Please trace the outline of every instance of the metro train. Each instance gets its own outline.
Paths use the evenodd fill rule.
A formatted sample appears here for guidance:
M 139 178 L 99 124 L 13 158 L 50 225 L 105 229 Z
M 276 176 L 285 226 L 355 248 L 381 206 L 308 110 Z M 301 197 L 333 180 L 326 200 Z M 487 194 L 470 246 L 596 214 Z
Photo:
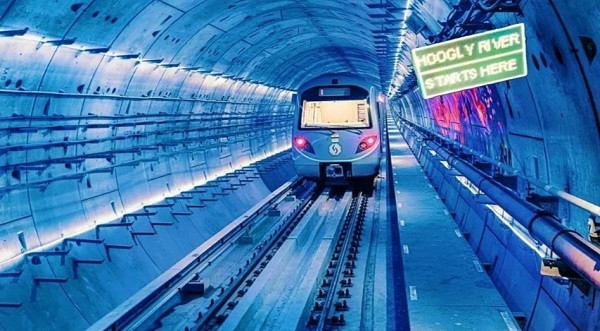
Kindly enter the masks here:
M 361 78 L 348 75 L 323 75 L 300 86 L 294 101 L 296 103 L 295 120 L 292 132 L 292 152 L 295 169 L 300 176 L 334 184 L 351 182 L 355 179 L 372 179 L 379 171 L 380 160 L 382 155 L 383 95 L 373 86 Z

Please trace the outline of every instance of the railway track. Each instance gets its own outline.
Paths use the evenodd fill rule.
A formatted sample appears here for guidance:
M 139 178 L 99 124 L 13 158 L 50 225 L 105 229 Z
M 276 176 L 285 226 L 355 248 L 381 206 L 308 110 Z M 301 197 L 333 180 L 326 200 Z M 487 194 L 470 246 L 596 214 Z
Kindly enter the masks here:
M 354 288 L 356 299 L 361 297 L 362 284 L 354 284 L 354 280 L 361 282 L 361 276 L 355 278 L 355 272 L 360 275 L 362 262 L 357 260 L 365 219 L 366 209 L 370 194 L 358 189 L 352 192 L 347 189 L 318 187 L 314 185 L 302 185 L 295 183 L 256 209 L 252 217 L 219 240 L 195 261 L 194 265 L 186 267 L 177 277 L 177 281 L 166 284 L 166 289 L 158 296 L 151 298 L 150 303 L 132 313 L 126 322 L 113 329 L 162 329 L 213 330 L 221 328 L 245 327 L 248 319 L 252 320 L 250 328 L 277 329 L 277 325 L 295 325 L 299 328 L 322 330 L 343 327 L 347 324 L 345 316 L 356 312 L 360 316 L 360 307 L 350 299 Z M 298 197 L 295 204 L 275 221 L 261 221 L 260 216 L 276 210 L 277 205 L 293 194 Z M 241 243 L 240 239 L 249 228 L 257 228 L 265 227 L 254 244 Z M 203 281 L 206 276 L 215 287 L 208 286 L 203 293 L 186 293 L 185 286 Z
M 240 268 L 236 276 L 230 278 L 229 286 L 225 288 L 222 287 L 216 299 L 212 299 L 207 311 L 199 317 L 196 324 L 193 328 L 195 330 L 212 330 L 216 329 L 223 323 L 230 313 L 236 306 L 240 297 L 244 296 L 248 289 L 262 272 L 287 237 L 304 216 L 312 205 L 321 191 L 316 189 L 310 197 L 305 199 L 302 204 L 298 206 L 294 212 L 288 216 L 284 223 L 279 224 L 276 230 L 270 234 L 257 246 L 256 253 L 251 261 L 247 261 L 245 268 Z
M 297 197 L 299 201 L 292 213 L 301 213 L 304 206 L 310 202 L 314 192 L 320 189 L 313 183 L 295 179 L 276 191 L 260 205 L 243 215 L 204 244 L 196 250 L 199 252 L 187 257 L 174 267 L 175 271 L 163 279 L 161 284 L 157 285 L 155 290 L 139 294 L 135 304 L 131 304 L 128 308 L 110 317 L 106 327 L 100 327 L 100 329 L 120 330 L 131 330 L 143 328 L 155 328 L 154 319 L 165 314 L 166 308 L 175 306 L 181 301 L 190 300 L 183 292 L 187 285 L 197 282 L 202 272 L 206 269 L 211 267 L 212 263 L 225 253 L 252 228 L 264 221 L 271 211 L 277 211 L 276 207 L 284 202 L 286 198 L 293 195 Z M 283 215 L 279 222 L 274 225 L 275 231 L 279 236 L 281 229 L 286 229 L 292 217 Z M 270 245 L 266 244 L 275 234 L 267 234 L 267 238 L 256 246 L 253 256 L 260 256 L 259 252 L 263 251 Z M 205 315 L 201 310 L 197 316 Z
M 332 327 L 342 327 L 346 325 L 345 315 L 350 309 L 346 299 L 351 297 L 351 290 L 354 285 L 352 280 L 355 276 L 356 262 L 362 236 L 368 198 L 363 192 L 359 191 L 357 195 L 353 197 L 340 229 L 334 249 L 329 259 L 328 264 L 314 297 L 311 311 L 305 326 L 310 329 L 322 330 Z

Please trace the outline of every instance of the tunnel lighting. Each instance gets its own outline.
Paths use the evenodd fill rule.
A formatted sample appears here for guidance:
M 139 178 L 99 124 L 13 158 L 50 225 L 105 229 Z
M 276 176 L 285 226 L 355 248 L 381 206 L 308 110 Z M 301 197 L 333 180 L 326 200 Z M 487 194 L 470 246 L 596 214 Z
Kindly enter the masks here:
M 552 255 L 551 251 L 548 247 L 543 244 L 538 242 L 533 238 L 530 235 L 527 230 L 522 227 L 519 223 L 515 221 L 513 217 L 507 213 L 504 209 L 497 205 L 493 204 L 486 204 L 485 206 L 492 211 L 497 218 L 501 221 L 523 242 L 535 252 L 542 258 L 547 258 Z
M 400 68 L 405 66 L 400 64 L 399 60 L 404 50 L 405 42 L 407 25 L 406 23 L 408 18 L 412 12 L 411 8 L 415 0 L 409 0 L 406 2 L 405 9 L 403 15 L 402 23 L 399 30 L 399 39 L 396 51 L 394 58 L 395 58 L 391 78 L 390 86 L 388 87 L 388 91 L 387 96 L 391 98 L 395 96 L 398 91 L 397 89 L 401 84 L 401 77 Z M 394 88 L 391 86 L 393 85 L 397 86 Z M 405 68 L 402 70 L 406 70 Z
M 550 249 L 546 246 L 538 242 L 533 238 L 530 235 L 527 230 L 522 227 L 519 223 L 501 207 L 495 204 L 485 204 L 486 207 L 518 237 L 522 241 L 542 258 L 546 258 L 551 255 Z M 470 181 L 470 180 L 463 176 L 454 176 L 458 181 L 474 195 L 479 195 L 483 194 L 479 188 Z

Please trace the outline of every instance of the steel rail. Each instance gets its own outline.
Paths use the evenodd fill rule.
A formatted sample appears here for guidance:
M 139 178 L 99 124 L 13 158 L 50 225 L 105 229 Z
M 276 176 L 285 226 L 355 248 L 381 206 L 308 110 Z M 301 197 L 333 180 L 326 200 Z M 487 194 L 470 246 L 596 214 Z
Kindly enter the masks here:
M 342 270 L 344 269 L 343 256 L 349 252 L 349 247 L 356 229 L 356 225 L 361 215 L 360 209 L 364 199 L 367 197 L 360 191 L 357 196 L 353 200 L 354 205 L 350 213 L 350 222 L 347 223 L 348 225 L 346 234 L 340 250 L 338 261 L 334 270 L 329 290 L 325 299 L 321 316 L 319 319 L 316 330 L 320 331 L 324 330 L 328 321 L 331 310 L 336 293 L 337 284 L 341 281 Z M 343 233 L 340 230 L 340 235 Z
M 196 323 L 194 330 L 209 330 L 219 326 L 222 321 L 223 315 L 218 314 L 226 305 L 238 292 L 248 278 L 257 268 L 261 262 L 267 262 L 271 260 L 267 257 L 268 253 L 273 251 L 273 249 L 278 249 L 280 245 L 275 246 L 283 238 L 287 237 L 291 231 L 303 217 L 322 191 L 313 187 L 313 189 L 297 208 L 293 212 L 284 223 L 280 223 L 279 227 L 266 241 L 262 241 L 258 246 L 260 248 L 256 255 L 242 271 L 241 274 L 233 278 L 233 282 L 225 289 L 215 302 L 211 304 L 208 311 L 203 314 Z

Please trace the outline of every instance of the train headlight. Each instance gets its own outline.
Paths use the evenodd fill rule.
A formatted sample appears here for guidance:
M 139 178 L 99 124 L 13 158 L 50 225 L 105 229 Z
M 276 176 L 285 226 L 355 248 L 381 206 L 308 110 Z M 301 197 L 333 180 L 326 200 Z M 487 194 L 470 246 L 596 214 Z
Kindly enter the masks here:
M 378 140 L 378 136 L 374 135 L 370 136 L 368 136 L 362 139 L 359 144 L 357 148 L 356 153 L 358 153 L 369 149 L 374 146 L 377 142 Z
M 293 145 L 299 150 L 301 150 L 314 154 L 314 150 L 313 148 L 306 138 L 301 136 L 298 136 L 293 139 Z

